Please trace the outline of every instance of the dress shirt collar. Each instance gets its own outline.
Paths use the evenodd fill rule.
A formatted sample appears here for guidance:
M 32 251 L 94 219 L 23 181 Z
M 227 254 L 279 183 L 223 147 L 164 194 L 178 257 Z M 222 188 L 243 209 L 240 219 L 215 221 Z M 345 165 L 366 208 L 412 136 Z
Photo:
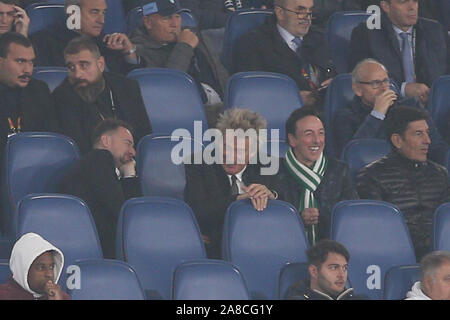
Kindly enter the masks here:
M 297 49 L 297 45 L 292 41 L 295 39 L 295 36 L 293 35 L 285 29 L 278 24 L 277 23 L 277 28 L 280 35 L 289 47 L 294 51 L 298 50 Z M 303 40 L 303 37 L 299 37 L 299 38 Z

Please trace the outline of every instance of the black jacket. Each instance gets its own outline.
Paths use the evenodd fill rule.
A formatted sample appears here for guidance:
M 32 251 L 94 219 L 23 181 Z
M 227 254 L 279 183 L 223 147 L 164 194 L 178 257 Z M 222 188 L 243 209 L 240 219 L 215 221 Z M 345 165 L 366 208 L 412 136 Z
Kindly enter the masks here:
M 276 18 L 271 16 L 259 27 L 242 36 L 238 43 L 236 51 L 235 69 L 234 72 L 253 71 L 259 71 L 272 72 L 284 74 L 292 78 L 296 83 L 300 90 L 309 91 L 311 90 L 308 80 L 303 75 L 301 71 L 305 66 L 306 63 L 310 64 L 319 69 L 319 82 L 321 83 L 334 75 L 328 47 L 325 38 L 324 33 L 319 31 L 313 25 L 308 33 L 304 38 L 300 54 L 301 58 L 292 50 L 289 47 L 281 36 L 276 26 Z
M 430 237 L 432 230 L 432 222 L 435 209 L 440 205 L 450 200 L 450 190 L 447 169 L 431 161 L 423 163 L 410 160 L 394 150 L 388 155 L 377 161 L 372 163 L 361 170 L 357 178 L 357 190 L 361 199 L 369 199 L 386 201 L 395 205 L 400 209 L 407 223 L 416 251 L 416 255 L 419 260 L 430 248 Z
M 319 238 L 328 238 L 331 219 L 331 213 L 334 205 L 343 200 L 351 200 L 358 199 L 358 195 L 354 189 L 349 170 L 347 164 L 332 158 L 327 158 L 328 162 L 327 168 L 323 179 L 314 193 L 314 196 L 318 203 L 319 215 Z M 300 193 L 303 188 L 302 184 L 296 180 L 288 170 L 285 159 L 280 162 L 280 171 L 278 175 L 278 180 L 279 200 L 287 201 L 298 209 L 300 202 Z
M 20 96 L 21 101 L 20 106 L 22 118 L 22 131 L 57 132 L 58 127 L 54 104 L 53 100 L 50 94 L 50 90 L 45 82 L 38 80 L 32 78 L 26 87 L 22 89 L 16 89 L 21 91 Z M 8 114 L 6 114 L 5 100 L 4 98 L 0 100 L 0 149 L 3 154 L 10 127 L 8 121 Z M 9 90 L 9 88 L 3 86 L 2 90 Z
M 354 68 L 356 64 L 366 58 L 374 58 L 383 64 L 387 69 L 391 78 L 400 86 L 404 81 L 401 48 L 392 24 L 383 13 L 381 21 L 381 29 L 369 30 L 364 22 L 353 30 L 351 38 L 350 63 L 349 72 Z M 435 79 L 448 73 L 450 65 L 450 49 L 448 44 L 449 38 L 440 24 L 435 21 L 423 18 L 419 18 L 418 22 L 415 27 L 416 33 L 416 48 L 415 69 L 418 83 L 423 83 L 430 87 Z
M 221 258 L 220 253 L 220 247 L 225 213 L 229 205 L 236 200 L 236 196 L 231 196 L 231 186 L 227 175 L 221 165 L 217 164 L 207 165 L 209 164 L 191 164 L 185 165 L 186 175 L 186 185 L 184 195 L 184 199 L 194 211 L 202 233 L 211 239 L 212 244 L 206 247 L 209 258 Z M 270 190 L 274 190 L 274 176 L 262 176 L 260 173 L 261 166 L 256 165 L 248 165 L 242 176 L 243 183 L 247 186 L 254 183 L 266 185 Z
M 138 178 L 132 178 L 118 179 L 112 154 L 106 150 L 93 150 L 80 159 L 63 179 L 59 188 L 59 193 L 67 194 L 76 196 L 85 201 L 91 211 L 97 227 L 105 258 L 115 259 L 115 242 L 116 228 L 120 210 L 124 202 L 128 199 L 141 196 L 140 185 Z
M 60 126 L 61 133 L 66 135 L 75 140 L 79 147 L 82 154 L 86 153 L 92 149 L 91 138 L 94 127 L 102 120 L 95 105 L 83 101 L 79 95 L 74 90 L 66 78 L 61 85 L 55 89 L 52 94 L 54 98 L 56 106 L 56 110 Z M 138 83 L 134 80 L 126 78 L 120 75 L 104 72 L 104 76 L 107 85 L 113 93 L 114 105 L 116 109 L 116 116 L 120 119 L 127 122 L 133 127 L 134 131 L 135 145 L 144 136 L 152 132 L 150 123 L 145 108 Z
M 346 289 L 342 292 L 336 297 L 333 297 L 327 294 L 320 292 L 316 290 L 310 289 L 309 281 L 305 280 L 306 281 L 300 281 L 290 287 L 286 293 L 285 298 L 287 300 L 365 300 L 365 298 L 357 296 L 353 293 L 354 289 L 350 288 Z
M 30 38 L 34 47 L 36 56 L 35 65 L 38 66 L 58 66 L 62 67 L 66 66 L 63 52 L 67 45 L 71 40 L 80 36 L 80 33 L 68 29 L 64 26 L 56 26 L 53 28 L 46 29 L 33 34 Z M 122 53 L 118 51 L 112 50 L 106 47 L 103 41 L 103 34 L 98 37 L 92 39 L 97 43 L 101 55 L 104 56 L 108 71 L 119 73 L 125 75 L 132 70 L 141 66 L 127 63 Z

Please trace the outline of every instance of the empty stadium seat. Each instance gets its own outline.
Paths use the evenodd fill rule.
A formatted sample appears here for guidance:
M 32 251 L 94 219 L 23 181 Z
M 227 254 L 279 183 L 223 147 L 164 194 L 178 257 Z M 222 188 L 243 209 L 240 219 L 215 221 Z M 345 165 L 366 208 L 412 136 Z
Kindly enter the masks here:
M 80 157 L 78 148 L 73 140 L 65 136 L 56 133 L 36 132 L 23 132 L 10 137 L 7 142 L 2 171 L 2 192 L 1 190 L 3 212 L 2 219 L 2 224 L 5 235 L 15 235 L 16 229 L 14 215 L 17 204 L 23 196 L 33 193 L 49 193 L 57 191 L 58 185 L 65 174 L 70 170 L 72 166 Z
M 129 265 L 124 262 L 116 260 L 97 260 L 91 259 L 77 261 L 75 265 L 79 267 L 81 276 L 79 288 L 75 288 L 68 291 L 73 300 L 146 300 L 145 294 L 134 270 Z
M 440 77 L 434 81 L 429 94 L 428 109 L 433 120 L 440 134 L 444 137 L 449 137 L 450 135 L 449 127 L 450 115 L 450 109 L 448 103 L 450 100 L 450 75 Z
M 11 272 L 9 266 L 9 260 L 5 259 L 1 259 L 0 262 L 0 284 L 3 284 L 10 280 L 11 275 Z
M 302 107 L 303 103 L 297 86 L 291 78 L 283 74 L 264 72 L 242 72 L 233 75 L 228 81 L 224 101 L 224 109 L 235 108 L 240 108 L 249 109 L 258 112 L 261 116 L 267 120 L 267 129 L 279 129 L 279 136 L 274 139 L 286 139 L 285 127 L 285 123 L 291 113 L 295 110 Z M 273 139 L 273 135 L 267 135 Z
M 303 224 L 296 209 L 286 202 L 275 200 L 269 201 L 267 208 L 261 212 L 256 211 L 249 200 L 241 200 L 231 204 L 227 211 L 225 218 L 223 237 L 223 256 L 224 260 L 232 262 L 242 273 L 246 282 L 252 298 L 257 299 L 278 299 L 278 281 L 280 270 L 286 263 L 295 262 L 303 262 L 307 260 L 305 251 L 308 247 L 308 242 L 305 235 Z
M 417 264 L 412 242 L 404 219 L 399 209 L 391 204 L 382 201 L 366 200 L 353 200 L 351 201 L 343 201 L 337 204 L 332 211 L 331 224 L 331 238 L 341 243 L 348 249 L 350 256 L 348 275 L 356 294 L 363 294 L 374 300 L 382 299 L 385 273 L 392 267 L 396 266 Z
M 434 214 L 433 226 L 432 237 L 432 251 L 441 250 L 450 251 L 450 203 L 445 203 L 437 208 Z
M 385 276 L 383 295 L 383 300 L 401 300 L 405 299 L 408 291 L 410 291 L 415 282 L 420 281 L 420 267 L 417 265 L 410 266 L 399 266 L 389 269 Z
M 136 159 L 137 165 L 137 172 L 140 178 L 142 192 L 144 196 L 157 196 L 177 198 L 183 201 L 186 181 L 184 163 L 174 164 L 172 157 L 172 152 L 176 146 L 186 143 L 191 147 L 191 153 L 202 152 L 202 144 L 189 138 L 184 138 L 185 140 L 179 137 L 147 135 L 139 143 L 137 149 L 137 155 Z M 190 153 L 182 156 L 189 157 Z
M 154 134 L 163 135 L 171 135 L 174 130 L 181 128 L 187 129 L 186 135 L 194 135 L 194 121 L 201 121 L 204 130 L 208 129 L 205 111 L 203 105 L 198 89 L 197 85 L 193 79 L 187 74 L 177 70 L 161 68 L 152 68 L 150 69 L 140 69 L 134 70 L 128 74 L 128 77 L 137 80 L 140 86 L 147 113 L 151 123 Z
M 148 298 L 170 299 L 173 273 L 176 267 L 181 263 L 186 261 L 206 258 L 206 253 L 197 222 L 191 208 L 181 200 L 157 197 L 143 197 L 129 200 L 123 205 L 118 223 L 117 248 L 118 257 L 129 263 L 137 273 Z
M 353 29 L 361 23 L 366 21 L 371 15 L 371 14 L 361 11 L 344 11 L 340 12 L 336 12 L 329 18 L 326 31 L 327 38 L 333 63 L 338 73 L 345 73 L 350 71 L 348 58 L 350 54 L 350 40 Z
M 345 147 L 342 153 L 342 160 L 348 164 L 353 181 L 356 182 L 356 178 L 360 170 L 369 164 L 381 158 L 389 153 L 391 149 L 390 144 L 386 140 L 378 139 L 357 139 L 349 142 Z
M 173 300 L 249 300 L 250 298 L 244 279 L 238 269 L 230 263 L 218 260 L 199 260 L 180 264 L 175 270 L 173 280 Z
M 35 67 L 33 71 L 32 77 L 39 80 L 46 82 L 51 92 L 57 87 L 61 84 L 68 74 L 67 68 L 63 67 Z
M 30 18 L 30 22 L 28 34 L 30 36 L 39 31 L 55 27 L 60 28 L 65 27 L 66 21 L 66 17 L 65 8 L 64 4 L 39 3 L 30 4 L 26 9 L 27 14 Z
M 225 33 L 221 61 L 230 73 L 234 73 L 235 59 L 237 59 L 235 51 L 238 41 L 241 36 L 262 24 L 269 16 L 273 15 L 273 11 L 269 10 L 251 9 L 245 9 L 236 11 L 230 14 L 225 27 Z
M 278 298 L 281 300 L 286 298 L 286 294 L 289 288 L 294 284 L 300 281 L 308 280 L 310 277 L 308 269 L 309 267 L 309 263 L 305 262 L 303 263 L 289 263 L 282 267 L 279 277 L 279 293 Z
M 73 196 L 58 194 L 35 194 L 24 197 L 19 203 L 17 209 L 17 239 L 23 235 L 30 232 L 37 233 L 62 251 L 65 259 L 65 265 L 59 283 L 65 288 L 67 272 L 71 273 L 71 270 L 66 268 L 72 265 L 79 259 L 102 259 L 103 256 L 95 223 L 88 207 L 83 200 Z
M 450 1 L 448 0 L 436 0 L 437 6 L 439 11 L 438 14 L 440 14 L 439 20 L 444 27 L 444 29 L 450 31 Z

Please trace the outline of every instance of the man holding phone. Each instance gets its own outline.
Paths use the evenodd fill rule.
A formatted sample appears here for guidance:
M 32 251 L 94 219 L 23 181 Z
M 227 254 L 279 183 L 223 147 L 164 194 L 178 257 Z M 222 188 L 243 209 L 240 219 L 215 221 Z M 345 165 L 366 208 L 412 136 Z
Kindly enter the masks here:
M 10 31 L 14 31 L 22 34 L 27 37 L 29 28 L 30 20 L 24 9 L 19 6 L 19 0 L 0 0 L 0 35 Z

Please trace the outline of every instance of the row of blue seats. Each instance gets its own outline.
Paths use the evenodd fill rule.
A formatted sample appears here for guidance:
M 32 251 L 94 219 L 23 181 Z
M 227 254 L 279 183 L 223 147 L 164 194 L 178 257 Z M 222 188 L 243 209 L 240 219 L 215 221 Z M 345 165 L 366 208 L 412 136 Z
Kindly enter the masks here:
M 302 222 L 295 208 L 287 203 L 275 200 L 270 202 L 267 209 L 260 213 L 255 211 L 249 201 L 235 201 L 227 210 L 224 226 L 223 247 L 223 259 L 233 264 L 241 272 L 251 299 L 277 299 L 282 297 L 289 285 L 306 276 L 305 266 L 297 264 L 307 262 L 305 250 L 309 247 Z M 125 261 L 132 267 L 149 298 L 169 299 L 173 297 L 172 282 L 174 272 L 181 262 L 206 259 L 205 250 L 195 216 L 187 204 L 180 200 L 160 197 L 145 197 L 128 200 L 122 207 L 117 228 L 117 259 Z M 330 238 L 344 244 L 350 252 L 349 271 L 349 281 L 359 294 L 364 294 L 373 299 L 383 299 L 386 275 L 390 269 L 416 265 L 416 259 L 409 232 L 401 212 L 393 205 L 381 201 L 356 200 L 339 202 L 332 211 Z M 80 259 L 103 259 L 95 224 L 89 210 L 82 200 L 72 196 L 51 194 L 26 195 L 20 202 L 17 211 L 17 238 L 28 232 L 38 233 L 63 251 L 65 255 L 65 269 Z M 450 202 L 436 210 L 432 236 L 433 250 L 450 250 Z M 65 288 L 67 275 L 64 271 L 59 283 Z M 397 271 L 402 277 L 410 271 Z M 286 267 L 289 262 L 297 265 Z

